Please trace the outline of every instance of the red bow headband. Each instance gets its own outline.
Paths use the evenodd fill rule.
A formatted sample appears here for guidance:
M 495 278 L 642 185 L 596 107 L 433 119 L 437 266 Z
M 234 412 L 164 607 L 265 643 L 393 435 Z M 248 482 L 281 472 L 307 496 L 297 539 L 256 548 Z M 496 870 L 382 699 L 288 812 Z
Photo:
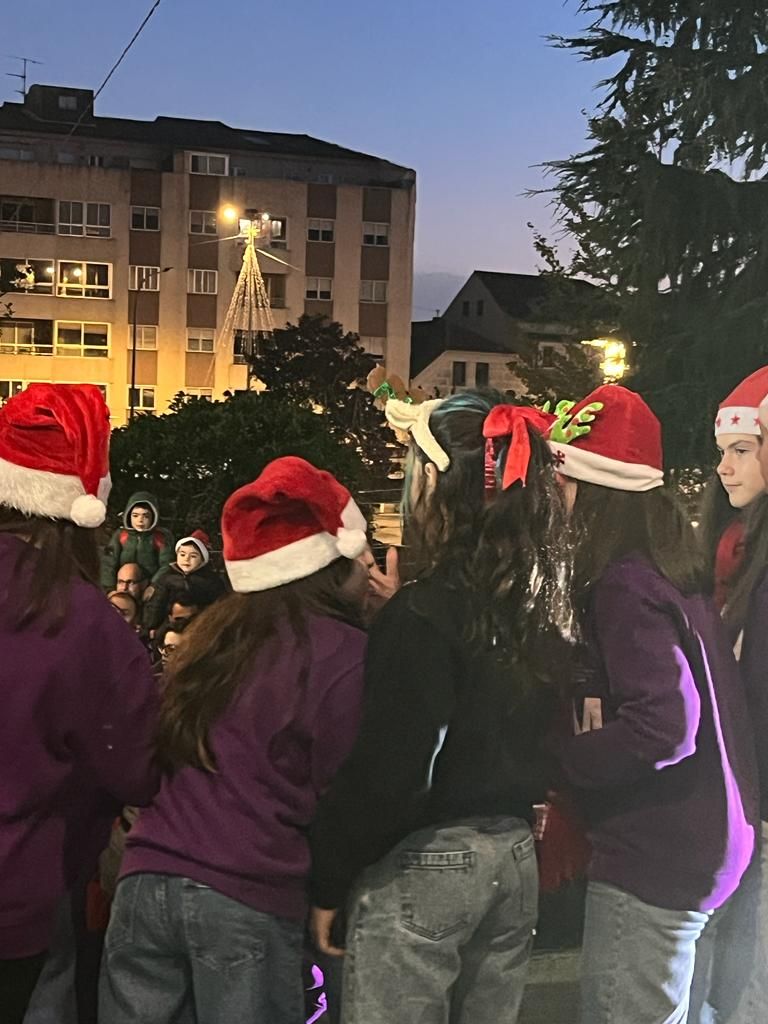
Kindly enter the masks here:
M 483 435 L 486 439 L 486 489 L 495 489 L 495 463 L 494 440 L 509 438 L 509 445 L 502 480 L 502 489 L 506 490 L 516 482 L 520 480 L 525 487 L 531 451 L 527 425 L 531 426 L 543 435 L 549 428 L 555 419 L 552 415 L 531 407 L 502 404 L 493 408 L 484 421 Z

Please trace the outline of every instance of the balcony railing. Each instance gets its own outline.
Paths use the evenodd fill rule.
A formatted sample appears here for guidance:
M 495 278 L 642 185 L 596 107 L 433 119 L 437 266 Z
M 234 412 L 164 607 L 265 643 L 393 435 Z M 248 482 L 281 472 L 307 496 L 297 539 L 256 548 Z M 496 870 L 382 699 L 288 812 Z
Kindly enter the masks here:
M 0 220 L 0 231 L 23 233 L 50 234 L 55 234 L 55 224 L 51 223 L 15 220 Z

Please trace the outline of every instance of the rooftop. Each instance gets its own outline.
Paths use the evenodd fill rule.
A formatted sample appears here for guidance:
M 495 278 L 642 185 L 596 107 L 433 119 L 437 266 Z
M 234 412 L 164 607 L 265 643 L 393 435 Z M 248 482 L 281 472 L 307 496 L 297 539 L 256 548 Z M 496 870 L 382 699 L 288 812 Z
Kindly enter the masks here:
M 391 167 L 399 176 L 414 175 L 412 170 L 374 156 L 353 150 L 303 134 L 293 134 L 234 128 L 222 122 L 163 116 L 158 116 L 153 121 L 95 116 L 93 112 L 93 95 L 92 91 L 54 86 L 32 85 L 24 102 L 5 102 L 0 107 L 0 131 L 23 132 L 68 136 L 79 119 L 74 137 L 139 143 L 169 150 L 207 150 L 293 157 L 308 157 L 361 162 L 370 162 Z M 70 101 L 62 110 L 61 96 Z
M 526 319 L 535 309 L 536 303 L 544 299 L 552 285 L 552 279 L 545 275 L 537 275 L 484 271 L 473 272 L 484 284 L 500 307 L 511 316 L 518 319 Z M 566 287 L 576 295 L 580 293 L 586 294 L 597 287 L 588 282 L 577 280 L 568 280 L 557 287 Z
M 420 373 L 442 353 L 448 351 L 495 352 L 511 352 L 510 347 L 489 339 L 470 329 L 449 321 L 440 316 L 428 321 L 417 321 L 412 323 L 411 346 L 411 377 L 415 377 Z

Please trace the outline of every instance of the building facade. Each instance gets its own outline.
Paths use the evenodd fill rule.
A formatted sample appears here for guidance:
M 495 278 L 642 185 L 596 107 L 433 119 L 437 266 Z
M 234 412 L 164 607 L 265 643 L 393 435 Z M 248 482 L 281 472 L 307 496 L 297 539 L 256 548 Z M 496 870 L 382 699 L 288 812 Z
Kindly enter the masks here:
M 409 368 L 415 207 L 415 174 L 412 170 L 309 137 L 233 129 L 221 123 L 160 117 L 148 122 L 94 116 L 91 91 L 33 85 L 23 102 L 0 106 L 0 290 L 14 311 L 0 333 L 0 401 L 34 381 L 91 382 L 103 387 L 116 425 L 125 421 L 131 400 L 138 410 L 162 412 L 177 392 L 216 398 L 247 387 L 247 369 L 222 329 L 242 260 L 242 240 L 237 237 L 237 220 L 269 212 L 273 231 L 267 254 L 259 257 L 277 328 L 307 313 L 326 315 L 361 336 L 361 344 L 406 378 Z

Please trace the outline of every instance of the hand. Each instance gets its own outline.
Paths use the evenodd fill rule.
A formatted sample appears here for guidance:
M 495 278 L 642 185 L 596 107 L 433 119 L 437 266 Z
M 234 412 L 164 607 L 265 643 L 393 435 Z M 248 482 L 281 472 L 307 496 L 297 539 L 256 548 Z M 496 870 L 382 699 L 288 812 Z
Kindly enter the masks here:
M 386 553 L 386 572 L 381 571 L 375 561 L 368 567 L 369 583 L 369 590 L 372 595 L 384 602 L 390 599 L 400 588 L 401 584 L 399 572 L 399 553 L 397 548 L 391 546 Z
M 327 909 L 312 907 L 310 917 L 310 930 L 317 950 L 327 955 L 338 957 L 344 956 L 345 951 L 332 944 L 331 935 L 333 926 L 338 913 L 337 909 Z

